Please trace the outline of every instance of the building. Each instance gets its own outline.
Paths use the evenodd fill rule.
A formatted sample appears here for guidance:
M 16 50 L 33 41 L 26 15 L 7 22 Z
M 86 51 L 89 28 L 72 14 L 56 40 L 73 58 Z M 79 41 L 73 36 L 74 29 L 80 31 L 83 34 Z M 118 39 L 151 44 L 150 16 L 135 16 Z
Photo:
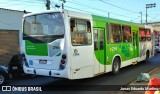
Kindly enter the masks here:
M 157 22 L 157 24 L 153 25 L 154 32 L 155 34 L 154 33 L 155 37 L 155 45 L 157 45 L 158 43 L 159 47 L 160 47 L 159 43 L 160 45 L 160 22 Z
M 160 21 L 155 21 L 157 22 L 152 22 L 146 23 L 152 26 L 153 28 L 154 33 L 153 36 L 154 45 L 159 45 L 159 49 L 160 47 L 159 43 L 160 45 Z
M 7 66 L 9 62 L 13 55 L 18 54 L 20 53 L 20 49 L 21 45 L 20 46 L 21 40 L 21 39 L 20 35 L 22 31 L 22 18 L 24 14 L 24 11 L 14 10 L 7 9 L 1 8 L 0 9 L 0 65 L 4 65 Z

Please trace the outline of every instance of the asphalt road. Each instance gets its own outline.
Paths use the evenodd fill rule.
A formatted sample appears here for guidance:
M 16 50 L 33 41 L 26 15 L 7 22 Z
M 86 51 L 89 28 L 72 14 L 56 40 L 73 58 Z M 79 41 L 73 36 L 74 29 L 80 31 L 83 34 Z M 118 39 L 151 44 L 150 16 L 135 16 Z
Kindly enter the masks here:
M 118 89 L 122 86 L 120 85 L 126 85 L 135 80 L 140 74 L 141 73 L 145 73 L 150 71 L 158 67 L 160 67 L 160 55 L 156 55 L 156 56 L 150 59 L 149 58 L 149 62 L 139 62 L 138 64 L 129 66 L 121 69 L 119 74 L 113 76 L 111 73 L 104 74 L 96 77 L 92 78 L 77 80 L 58 79 L 49 77 L 44 77 L 38 76 L 32 79 L 28 78 L 23 78 L 13 79 L 7 82 L 7 85 L 36 85 L 45 86 L 46 88 L 55 89 L 55 86 L 52 85 L 59 85 L 60 89 L 60 91 L 36 92 L 10 92 L 12 94 L 20 94 L 24 93 L 28 94 L 32 93 L 34 94 L 38 93 L 55 94 L 67 94 L 65 93 L 72 94 L 108 94 L 112 94 L 112 92 L 106 91 L 103 89 L 100 89 L 101 88 L 109 88 L 107 89 L 106 90 L 120 90 Z M 68 88 L 66 89 L 71 91 L 65 91 L 65 89 L 63 88 Z M 77 89 L 78 86 L 83 89 Z M 1 94 L 6 92 L 0 92 Z M 74 86 L 75 84 L 75 88 Z M 100 88 L 98 89 L 96 88 Z M 64 91 L 62 91 L 63 89 Z M 86 89 L 87 88 L 89 89 Z M 9 92 L 7 93 L 8 94 Z

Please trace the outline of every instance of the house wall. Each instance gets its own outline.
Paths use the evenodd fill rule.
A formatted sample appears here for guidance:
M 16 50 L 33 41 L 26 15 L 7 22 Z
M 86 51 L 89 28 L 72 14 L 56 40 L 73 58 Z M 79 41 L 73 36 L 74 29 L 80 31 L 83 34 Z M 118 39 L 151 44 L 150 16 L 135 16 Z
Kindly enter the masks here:
M 10 61 L 10 59 L 11 59 L 13 55 L 18 54 L 20 53 L 21 47 L 21 40 L 22 40 L 20 36 L 21 33 L 22 35 L 22 18 L 24 14 L 24 12 L 22 11 L 12 10 L 0 8 L 0 65 L 4 65 L 7 66 Z

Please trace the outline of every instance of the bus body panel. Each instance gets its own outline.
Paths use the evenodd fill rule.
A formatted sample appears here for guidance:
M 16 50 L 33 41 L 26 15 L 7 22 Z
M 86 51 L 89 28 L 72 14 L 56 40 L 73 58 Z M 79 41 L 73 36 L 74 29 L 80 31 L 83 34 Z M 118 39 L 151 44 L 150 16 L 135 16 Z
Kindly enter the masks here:
M 66 48 L 66 37 L 64 34 L 64 38 L 59 35 L 51 35 L 51 37 L 42 35 L 36 36 L 38 35 L 31 35 L 31 38 L 30 36 L 26 36 L 27 38 L 23 40 L 23 44 L 24 50 L 23 52 L 25 56 L 26 60 L 23 65 L 24 71 L 25 73 L 30 74 L 42 75 L 51 76 L 62 77 L 66 78 L 70 78 L 70 76 L 68 72 L 68 66 L 67 64 L 63 64 L 63 67 L 65 67 L 65 71 L 60 69 L 61 62 L 62 58 L 62 55 L 67 55 Z M 45 19 L 47 19 L 51 18 L 51 20 L 60 15 L 53 14 L 56 17 L 52 16 L 48 16 L 48 15 L 52 15 L 52 13 L 55 13 L 52 11 L 48 11 L 50 12 L 44 12 L 47 14 L 42 13 L 32 14 L 34 15 L 39 15 L 37 16 L 36 16 L 38 21 L 38 17 L 40 14 L 40 16 L 44 14 L 45 16 L 42 18 L 49 17 Z M 46 23 L 42 23 L 44 22 L 43 19 L 39 18 L 40 23 L 42 19 L 43 22 L 41 23 L 45 25 L 39 25 L 44 29 L 40 30 L 44 33 L 50 32 L 54 32 L 53 31 L 49 31 L 48 28 L 52 28 L 44 24 L 48 24 Z M 32 25 L 36 25 L 36 23 L 30 22 L 30 20 L 27 21 L 29 21 L 27 24 L 29 23 L 32 24 L 27 26 L 30 28 L 30 26 L 32 31 Z M 57 26 L 65 22 L 59 22 L 59 24 L 57 19 L 57 25 Z M 54 28 L 56 29 L 61 30 L 64 28 L 56 27 Z M 32 15 L 28 14 L 27 15 L 23 17 L 31 17 Z M 42 40 L 46 41 L 50 41 L 46 43 L 41 41 Z M 40 28 L 34 26 L 35 30 Z M 50 40 L 55 37 L 56 38 L 57 36 L 57 39 L 53 39 L 53 41 Z M 65 18 L 64 16 L 64 21 L 65 21 L 66 16 Z M 39 39 L 37 40 L 35 42 L 35 39 Z M 23 21 L 24 23 L 25 25 L 25 21 Z M 29 32 L 31 31 L 27 31 L 25 32 Z M 64 61 L 66 61 L 65 63 L 68 61 L 66 60 Z M 55 12 L 56 14 L 57 12 L 57 11 Z M 24 29 L 23 31 L 26 29 L 22 28 Z M 60 13 L 59 11 L 58 13 Z M 55 21 L 54 19 L 53 21 Z M 64 29 L 66 29 L 65 27 Z M 63 16 L 63 13 L 62 14 Z M 46 37 L 46 40 L 45 39 Z
M 139 37 L 139 28 L 141 27 L 146 28 L 143 25 L 137 24 L 132 23 L 118 20 L 108 18 L 104 17 L 103 17 L 92 15 L 93 19 L 93 24 L 95 29 L 95 27 L 101 28 L 105 28 L 107 33 L 110 28 L 111 27 L 105 25 L 104 23 L 109 24 L 109 25 L 113 23 L 116 24 L 120 24 L 121 26 L 123 25 L 127 25 L 131 26 L 132 42 L 128 43 L 122 43 L 124 42 L 114 44 L 108 43 L 108 39 L 110 38 L 107 38 L 109 34 L 105 34 L 106 44 L 106 51 L 104 56 L 105 56 L 106 60 L 104 68 L 105 68 L 106 72 L 111 71 L 112 71 L 112 63 L 115 56 L 120 56 L 121 62 L 121 67 L 124 67 L 140 61 L 145 60 L 146 57 L 146 53 L 148 49 L 150 52 L 151 47 L 150 46 L 150 41 L 145 41 L 146 47 L 145 49 L 140 46 L 141 44 L 142 46 L 143 42 L 140 42 Z M 95 72 L 96 74 L 100 73 L 99 70 L 100 65 L 98 64 L 97 63 L 97 62 L 102 63 L 97 60 L 98 56 L 99 55 L 96 55 L 95 64 Z M 143 49 L 143 54 L 140 58 L 140 51 L 142 51 Z M 107 27 L 109 28 L 107 31 Z M 135 33 L 136 35 L 133 34 Z M 135 44 L 134 42 L 135 39 Z
M 59 66 L 59 64 L 61 57 L 60 57 L 64 48 L 64 39 L 59 39 L 47 44 L 45 44 L 47 48 L 42 48 L 44 46 L 40 46 L 43 44 L 38 45 L 37 43 L 35 47 L 35 44 L 29 45 L 26 44 L 27 43 L 25 40 L 25 45 L 26 51 L 29 51 L 27 52 L 29 53 L 26 52 L 27 56 L 26 57 L 29 63 L 29 66 L 32 68 L 50 69 L 54 69 L 58 70 Z M 36 51 L 41 52 L 44 52 L 48 54 L 39 53 L 36 53 Z M 45 64 L 45 62 L 46 61 L 42 62 L 44 61 L 42 60 L 47 60 Z M 43 51 L 41 50 L 43 49 Z
M 68 62 L 70 62 L 71 75 L 71 79 L 77 79 L 84 78 L 93 77 L 93 66 L 94 62 L 93 57 L 94 52 L 93 49 L 93 40 L 92 38 L 92 43 L 89 45 L 83 45 L 77 46 L 72 44 L 71 41 L 71 31 L 72 30 L 68 29 L 68 37 L 70 38 L 68 44 L 70 45 L 70 49 L 68 51 L 70 52 L 69 57 L 70 58 Z M 89 15 L 81 13 L 69 11 L 67 11 L 68 13 L 68 22 L 72 21 L 71 20 L 71 19 L 86 20 L 90 22 L 92 28 L 92 19 L 91 15 Z M 91 31 L 92 33 L 92 30 Z

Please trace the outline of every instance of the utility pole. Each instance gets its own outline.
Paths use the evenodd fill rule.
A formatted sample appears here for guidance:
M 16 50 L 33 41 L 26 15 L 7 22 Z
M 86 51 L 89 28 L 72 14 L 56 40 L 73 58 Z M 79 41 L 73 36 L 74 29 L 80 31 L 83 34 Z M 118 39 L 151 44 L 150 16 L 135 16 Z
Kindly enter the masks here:
M 146 23 L 147 25 L 147 20 L 148 14 L 147 13 L 147 9 L 150 8 L 156 7 L 156 3 L 152 3 L 154 4 L 146 4 Z
M 46 0 L 46 9 L 49 10 L 50 10 L 50 0 Z
M 110 12 L 108 12 L 108 18 L 110 18 Z
M 142 25 L 142 11 L 140 12 L 141 16 L 141 21 L 140 21 Z
M 62 9 L 64 9 L 64 3 L 66 3 L 66 1 L 64 0 L 59 0 L 62 1 Z

